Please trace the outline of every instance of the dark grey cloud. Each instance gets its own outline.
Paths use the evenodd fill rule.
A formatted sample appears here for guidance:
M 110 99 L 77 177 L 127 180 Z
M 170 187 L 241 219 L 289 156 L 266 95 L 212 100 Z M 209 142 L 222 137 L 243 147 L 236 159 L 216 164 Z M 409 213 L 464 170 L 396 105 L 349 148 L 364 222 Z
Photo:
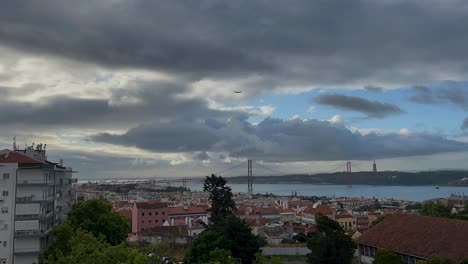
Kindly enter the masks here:
M 429 88 L 425 86 L 417 86 L 413 88 L 413 94 L 409 98 L 409 100 L 416 103 L 425 104 L 451 104 L 468 110 L 468 91 L 466 88 L 456 87 L 434 88 Z
M 462 124 L 461 127 L 462 130 L 467 130 L 468 128 L 468 118 L 465 118 L 465 119 Z
M 99 134 L 91 138 L 95 141 L 110 143 L 127 146 L 136 146 L 146 150 L 157 152 L 189 152 L 193 151 L 227 153 L 232 157 L 250 158 L 270 162 L 318 161 L 357 159 L 362 160 L 437 154 L 437 153 L 467 151 L 468 144 L 444 138 L 436 135 L 422 134 L 414 134 L 404 135 L 392 133 L 388 134 L 378 134 L 372 133 L 364 135 L 356 132 L 352 132 L 343 126 L 326 121 L 312 120 L 284 120 L 268 118 L 264 120 L 257 125 L 253 125 L 243 118 L 233 118 L 225 121 L 223 126 L 215 128 L 204 123 L 184 122 L 162 123 L 140 126 L 123 134 Z M 175 133 L 165 133 L 168 131 L 180 131 Z
M 383 88 L 378 86 L 365 86 L 364 89 L 371 92 L 380 93 L 383 91 Z
M 273 83 L 284 81 L 306 84 L 349 84 L 364 80 L 394 83 L 407 83 L 428 82 L 440 80 L 441 72 L 453 75 L 463 75 L 468 68 L 468 38 L 464 25 L 468 24 L 465 1 L 449 0 L 442 5 L 437 1 L 335 1 L 319 1 L 295 0 L 291 2 L 277 1 L 219 1 L 215 0 L 189 1 L 115 1 L 107 0 L 90 2 L 49 0 L 39 1 L 26 0 L 4 2 L 0 11 L 0 44 L 29 52 L 59 56 L 96 63 L 110 67 L 133 67 L 155 69 L 197 79 L 208 77 L 228 78 L 243 77 L 247 74 L 261 76 Z
M 158 123 L 154 123 L 146 125 L 142 125 L 131 129 L 123 135 L 117 136 L 106 133 L 94 136 L 93 140 L 101 142 L 110 143 L 119 145 L 134 146 L 143 149 L 153 149 L 159 152 L 189 152 L 206 150 L 211 148 L 219 140 L 218 136 L 212 128 L 204 124 L 195 122 L 182 122 Z
M 66 96 L 50 96 L 42 97 L 34 102 L 26 102 L 9 99 L 6 95 L 19 95 L 25 91 L 34 90 L 33 85 L 22 88 L 0 89 L 0 95 L 4 92 L 5 96 L 0 96 L 0 123 L 8 126 L 15 125 L 26 127 L 30 126 L 54 128 L 58 126 L 64 127 L 87 128 L 85 127 L 105 128 L 134 126 L 138 124 L 155 120 L 167 121 L 181 119 L 211 118 L 213 123 L 218 118 L 224 118 L 234 115 L 241 115 L 241 111 L 223 111 L 210 108 L 207 102 L 200 98 L 180 98 L 189 91 L 186 86 L 178 83 L 166 82 L 135 82 L 123 88 L 111 90 L 111 94 L 108 98 L 98 99 L 81 98 Z
M 321 94 L 314 98 L 313 101 L 319 104 L 326 105 L 338 108 L 343 110 L 347 110 L 360 112 L 365 114 L 370 117 L 381 118 L 390 115 L 403 113 L 404 111 L 397 106 L 392 104 L 375 101 L 371 101 L 364 98 L 344 95 L 338 94 Z

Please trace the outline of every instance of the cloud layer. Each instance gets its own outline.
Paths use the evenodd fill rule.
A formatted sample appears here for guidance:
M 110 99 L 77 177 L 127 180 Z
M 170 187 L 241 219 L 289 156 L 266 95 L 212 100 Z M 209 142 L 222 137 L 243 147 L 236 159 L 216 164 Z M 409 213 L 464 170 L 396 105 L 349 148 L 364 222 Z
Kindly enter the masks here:
M 241 117 L 227 120 L 223 122 L 187 122 L 155 123 L 134 128 L 123 134 L 100 134 L 93 137 L 95 141 L 128 146 L 134 146 L 156 152 L 187 152 L 192 151 L 215 152 L 227 152 L 231 157 L 248 158 L 270 162 L 320 161 L 329 160 L 363 160 L 387 158 L 433 154 L 447 152 L 468 151 L 468 144 L 446 139 L 439 136 L 424 134 L 397 134 L 391 133 L 385 134 L 369 133 L 364 135 L 357 132 L 352 132 L 341 124 L 328 121 L 294 119 L 285 121 L 280 119 L 268 118 L 256 125 L 251 124 Z
M 382 103 L 377 101 L 371 101 L 364 98 L 343 95 L 337 94 L 323 94 L 314 98 L 313 101 L 319 104 L 326 105 L 338 108 L 343 110 L 347 110 L 360 112 L 365 114 L 369 117 L 373 117 L 380 118 L 390 115 L 403 113 L 404 111 L 398 107 L 398 106 L 386 103 Z
M 248 75 L 259 77 L 257 81 L 250 84 L 250 90 L 270 90 L 275 87 L 296 86 L 344 85 L 348 86 L 413 84 L 463 78 L 468 66 L 468 55 L 465 49 L 468 44 L 468 38 L 462 25 L 468 25 L 467 2 L 458 0 L 444 1 L 444 5 L 437 1 L 348 1 L 344 4 L 340 1 L 317 1 L 296 0 L 292 2 L 231 1 L 204 0 L 195 2 L 110 0 L 86 3 L 75 1 L 46 0 L 42 1 L 12 1 L 5 3 L 0 11 L 0 44 L 33 53 L 64 57 L 97 64 L 112 68 L 145 68 L 174 74 L 191 80 L 212 79 L 230 80 Z

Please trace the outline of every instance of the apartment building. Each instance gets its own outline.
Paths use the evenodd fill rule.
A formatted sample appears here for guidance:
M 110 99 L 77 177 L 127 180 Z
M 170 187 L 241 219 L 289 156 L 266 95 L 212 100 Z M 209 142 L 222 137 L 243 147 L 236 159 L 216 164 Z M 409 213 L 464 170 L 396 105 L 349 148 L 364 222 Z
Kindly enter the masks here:
M 23 150 L 16 149 L 12 150 L 0 150 L 0 264 L 26 264 L 37 263 L 39 254 L 48 244 L 51 239 L 51 229 L 65 220 L 66 215 L 70 209 L 70 195 L 72 183 L 76 182 L 72 177 L 72 169 L 64 167 L 62 163 L 54 163 L 47 160 L 45 145 L 40 144 L 36 147 L 30 146 Z

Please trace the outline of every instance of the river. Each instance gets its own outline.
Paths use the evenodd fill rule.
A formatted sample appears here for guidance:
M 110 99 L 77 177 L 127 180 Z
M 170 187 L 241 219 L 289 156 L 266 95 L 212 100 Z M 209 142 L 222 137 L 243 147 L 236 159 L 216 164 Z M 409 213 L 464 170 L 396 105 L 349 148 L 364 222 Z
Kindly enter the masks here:
M 444 198 L 448 197 L 452 194 L 463 194 L 468 195 L 468 187 L 442 186 L 438 189 L 433 186 L 382 186 L 360 185 L 354 185 L 350 187 L 345 185 L 327 185 L 305 184 L 253 184 L 254 193 L 258 193 L 265 194 L 266 192 L 278 195 L 291 195 L 291 192 L 297 192 L 298 195 L 311 196 L 361 197 L 372 198 L 392 198 L 415 201 L 422 201 L 437 198 Z M 247 192 L 247 184 L 227 184 L 232 188 L 233 192 Z M 188 181 L 186 186 L 194 190 L 202 190 L 203 184 L 199 182 L 192 182 Z

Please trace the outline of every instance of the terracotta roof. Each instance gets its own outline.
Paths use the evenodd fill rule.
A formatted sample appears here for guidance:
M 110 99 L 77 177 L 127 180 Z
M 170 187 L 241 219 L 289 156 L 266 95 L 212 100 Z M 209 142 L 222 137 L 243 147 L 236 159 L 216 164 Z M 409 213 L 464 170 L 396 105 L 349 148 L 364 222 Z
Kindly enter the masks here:
M 333 211 L 331 207 L 328 205 L 319 205 L 315 208 L 314 208 L 311 206 L 307 206 L 305 210 L 304 209 L 304 213 L 312 214 L 316 215 L 314 214 L 320 213 L 327 216 L 332 215 L 333 215 Z
M 153 201 L 149 202 L 139 202 L 135 203 L 136 207 L 140 209 L 161 209 L 167 207 L 167 203 L 165 203 L 157 201 Z
M 33 159 L 25 155 L 21 154 L 20 153 L 7 150 L 2 150 L 0 156 L 0 163 L 27 163 L 32 164 L 32 163 L 36 164 L 38 163 L 42 163 L 41 161 Z
M 268 219 L 263 217 L 259 217 L 255 218 L 249 218 L 245 219 L 246 224 L 252 227 L 260 227 L 264 226 L 268 223 Z
M 256 209 L 256 213 L 262 215 L 278 215 L 279 213 L 277 209 L 273 207 L 269 207 L 265 208 L 260 207 Z
M 182 207 L 173 207 L 168 209 L 168 214 L 171 215 L 177 215 L 196 214 L 206 214 L 207 212 L 206 208 L 200 207 L 191 206 L 186 209 Z
M 358 243 L 375 247 L 424 258 L 431 258 L 436 257 L 446 258 L 457 263 L 468 257 L 468 221 L 442 218 L 412 215 L 394 215 L 386 217 L 383 221 L 367 231 L 359 238 Z

